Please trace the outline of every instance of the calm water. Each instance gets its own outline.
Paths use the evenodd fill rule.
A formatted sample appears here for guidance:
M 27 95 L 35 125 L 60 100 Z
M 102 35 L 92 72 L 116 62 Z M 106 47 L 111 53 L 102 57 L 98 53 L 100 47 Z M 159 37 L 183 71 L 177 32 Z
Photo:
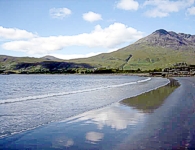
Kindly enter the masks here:
M 0 89 L 0 137 L 4 137 L 38 127 L 48 123 L 63 120 L 69 117 L 75 116 L 84 112 L 102 107 L 118 102 L 122 100 L 159 87 L 168 83 L 168 79 L 156 78 L 138 77 L 134 76 L 104 75 L 8 75 L 10 76 L 0 75 L 0 82 L 1 80 Z M 97 133 L 91 132 L 88 137 L 92 136 Z M 123 128 L 123 125 L 119 126 L 119 128 Z M 98 136 L 102 136 L 100 133 Z M 139 114 L 134 114 L 139 116 Z

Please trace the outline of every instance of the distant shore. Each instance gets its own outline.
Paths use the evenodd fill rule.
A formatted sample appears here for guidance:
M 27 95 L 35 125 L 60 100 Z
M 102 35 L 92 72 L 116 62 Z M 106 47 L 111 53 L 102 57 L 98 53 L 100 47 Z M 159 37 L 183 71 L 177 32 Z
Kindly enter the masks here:
M 126 75 L 133 76 L 148 77 L 163 77 L 167 78 L 180 77 L 195 77 L 195 75 L 187 74 L 177 74 L 179 75 L 173 74 L 169 74 L 165 72 L 159 72 L 143 73 L 85 73 L 87 74 L 83 73 L 72 73 L 74 74 L 70 73 L 29 73 L 31 74 L 25 73 L 12 73 L 6 72 L 8 73 L 0 73 L 0 75 L 10 75 L 14 74 L 21 75 L 74 75 L 72 74 L 77 75 Z

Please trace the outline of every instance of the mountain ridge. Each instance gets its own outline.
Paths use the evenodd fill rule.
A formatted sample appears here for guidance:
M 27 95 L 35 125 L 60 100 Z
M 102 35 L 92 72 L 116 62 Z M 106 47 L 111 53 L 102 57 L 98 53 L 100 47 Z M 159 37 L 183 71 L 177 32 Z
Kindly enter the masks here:
M 195 61 L 195 35 L 186 34 L 182 33 L 176 33 L 172 31 L 167 31 L 163 29 L 160 29 L 155 31 L 151 34 L 143 38 L 132 44 L 118 50 L 110 53 L 102 54 L 88 58 L 78 59 L 72 61 L 79 63 L 83 62 L 87 62 L 89 64 L 97 66 L 95 67 L 117 68 L 117 67 L 121 69 L 128 70 L 137 69 L 139 68 L 145 70 L 153 69 L 158 68 L 164 68 L 169 67 L 174 64 L 178 62 L 186 62 L 189 64 L 193 64 Z M 132 56 L 127 62 L 125 61 L 130 55 Z
M 189 45 L 192 49 L 195 49 L 195 35 L 188 34 L 182 33 L 178 33 L 171 31 L 167 31 L 163 29 L 158 29 L 160 30 L 157 30 L 151 34 L 141 39 L 134 43 L 136 44 L 145 43 L 149 45 L 153 45 L 165 47 L 172 49 L 179 50 L 184 50 L 189 49 Z
M 149 70 L 159 68 L 164 68 L 169 67 L 179 62 L 185 62 L 189 64 L 195 64 L 195 35 L 193 35 L 182 33 L 176 33 L 172 31 L 168 31 L 161 29 L 155 31 L 151 34 L 143 38 L 132 44 L 113 52 L 109 53 L 104 53 L 94 56 L 88 58 L 84 58 L 68 60 L 61 60 L 52 56 L 47 56 L 40 58 L 32 58 L 26 57 L 18 58 L 20 57 L 15 58 L 10 56 L 5 61 L 5 56 L 3 57 L 0 56 L 0 68 L 9 69 L 13 69 L 19 63 L 32 63 L 32 66 L 37 64 L 35 62 L 46 62 L 50 63 L 57 62 L 63 62 L 56 68 L 62 68 L 65 62 L 69 64 L 75 64 L 73 65 L 69 65 L 71 69 L 75 67 L 78 68 L 107 68 L 107 69 L 111 68 L 123 70 L 134 70 L 138 69 L 145 70 Z M 46 67 L 41 64 L 46 64 L 44 63 L 39 63 L 40 67 Z M 23 68 L 24 70 L 28 70 L 28 68 Z

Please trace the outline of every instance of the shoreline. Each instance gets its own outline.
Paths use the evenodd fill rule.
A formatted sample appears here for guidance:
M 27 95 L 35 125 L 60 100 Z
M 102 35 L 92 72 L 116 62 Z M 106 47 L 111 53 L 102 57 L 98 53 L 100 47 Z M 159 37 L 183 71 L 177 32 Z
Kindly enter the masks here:
M 168 78 L 170 82 L 162 86 L 158 87 L 157 88 L 146 92 L 141 94 L 134 97 L 131 97 L 123 100 L 118 103 L 125 105 L 132 107 L 136 109 L 139 109 L 145 111 L 151 112 L 161 106 L 168 96 L 176 90 L 180 85 L 180 83 L 176 80 L 172 78 Z M 163 91 L 163 93 L 160 92 Z M 156 97 L 154 96 L 157 95 Z M 152 101 L 153 100 L 155 101 Z
M 142 111 L 138 109 L 121 104 L 121 101 L 118 102 L 105 107 L 101 107 L 97 109 L 85 112 L 79 115 L 76 115 L 68 118 L 63 121 L 55 122 L 27 131 L 7 137 L 0 139 L 0 148 L 6 148 L 7 144 L 4 143 L 8 142 L 10 146 L 15 144 L 20 148 L 21 144 L 17 145 L 16 143 L 20 143 L 25 141 L 29 141 L 23 146 L 28 148 L 32 143 L 31 144 L 33 138 L 37 139 L 38 141 L 41 140 L 44 144 L 44 140 L 46 137 L 47 141 L 53 142 L 51 141 L 54 139 L 48 138 L 48 134 L 50 135 L 49 137 L 55 136 L 59 136 L 61 134 L 70 134 L 71 137 L 71 133 L 67 130 L 62 132 L 62 126 L 65 130 L 66 127 L 70 129 L 70 130 L 74 129 L 72 127 L 76 128 L 76 131 L 72 130 L 75 132 L 78 131 L 79 135 L 80 135 L 82 131 L 80 130 L 83 125 L 82 126 L 83 122 L 85 122 L 83 126 L 89 126 L 90 128 L 95 125 L 100 126 L 103 124 L 104 128 L 109 128 L 108 131 L 100 132 L 98 131 L 102 129 L 93 129 L 96 131 L 89 131 L 88 132 L 89 128 L 85 128 L 86 131 L 85 140 L 87 140 L 87 144 L 85 141 L 84 148 L 86 145 L 90 147 L 88 148 L 93 148 L 94 144 L 99 146 L 102 144 L 101 141 L 104 141 L 103 138 L 107 134 L 112 131 L 112 135 L 115 135 L 118 131 L 119 130 L 123 129 L 127 130 L 133 130 L 132 127 L 127 127 L 130 126 L 134 126 L 133 128 L 137 128 L 132 121 L 131 118 L 129 120 L 129 115 L 135 118 L 132 116 L 136 116 L 136 114 L 140 114 L 141 115 L 141 119 L 148 115 L 148 112 Z M 76 143 L 73 142 L 75 137 L 74 136 L 69 140 L 65 137 L 59 138 L 66 143 L 65 146 L 60 143 L 58 143 L 57 147 L 59 148 L 63 147 L 66 148 L 75 149 L 74 146 Z M 105 122 L 98 118 L 103 115 L 112 115 L 108 118 L 106 118 L 107 122 L 111 122 L 105 124 Z M 139 97 L 140 95 L 149 93 L 165 86 L 162 86 L 155 89 L 141 94 L 134 97 Z M 43 148 L 41 144 L 34 143 L 36 145 L 41 148 L 47 149 L 52 147 L 44 147 Z M 176 81 L 175 79 L 169 79 L 170 81 L 167 85 L 172 83 Z M 141 124 L 137 126 L 143 126 L 142 122 L 137 124 Z M 125 125 L 123 121 L 122 121 L 123 120 L 128 123 Z M 127 112 L 123 110 L 128 108 Z M 40 136 L 44 137 L 42 140 L 41 138 L 40 140 Z M 114 128 L 114 132 L 111 130 Z M 120 131 L 118 134 L 122 134 Z M 10 139 L 12 143 L 9 143 Z M 31 143 L 30 145 L 29 146 L 28 142 Z M 79 145 L 83 147 L 83 144 Z M 8 149 L 11 148 L 8 145 Z M 126 116 L 125 119 L 122 117 Z M 92 123 L 87 123 L 90 121 Z M 121 120 L 121 116 L 123 119 Z M 98 123 L 99 121 L 99 125 L 97 125 Z M 90 136 L 92 136 L 91 138 L 90 140 Z M 4 138 L 4 142 L 2 141 Z M 115 117 L 111 116 L 114 115 Z
M 21 133 L 25 132 L 23 133 L 28 132 L 32 130 L 36 130 L 38 128 L 46 126 L 50 124 L 51 123 L 60 122 L 64 120 L 55 120 L 50 122 L 49 122 L 45 124 L 38 125 L 38 126 L 26 129 L 21 131 L 15 132 L 13 134 L 9 135 L 5 135 L 0 137 L 0 140 L 6 138 L 8 138 L 14 136 L 18 134 L 23 134 Z M 119 103 L 123 100 L 120 100 L 116 102 L 113 102 L 109 104 L 93 109 L 85 111 L 79 114 L 73 115 L 66 118 L 65 120 L 68 120 L 75 117 L 88 112 L 98 110 L 104 108 L 109 107 L 117 103 Z M 131 97 L 136 97 L 142 94 L 146 93 L 150 91 L 152 91 L 161 87 L 165 86 L 167 83 L 164 85 L 160 85 L 160 86 L 153 89 L 151 89 L 142 93 L 140 93 L 137 95 L 130 97 L 133 98 Z M 16 102 L 12 102 L 10 103 L 14 103 Z M 149 79 L 148 77 L 147 79 Z M 5 104 L 7 104 L 6 102 Z M 9 102 L 8 104 L 10 104 Z
M 15 98 L 9 100 L 13 103 L 7 103 L 10 101 L 7 101 L 6 105 L 2 104 L 1 107 L 2 117 L 0 118 L 4 120 L 1 125 L 1 135 L 12 135 L 15 133 L 26 130 L 31 129 L 40 125 L 42 126 L 51 122 L 57 122 L 65 119 L 91 110 L 108 106 L 125 98 L 134 96 L 152 89 L 156 88 L 157 86 L 161 86 L 169 81 L 166 79 L 159 79 L 161 78 L 152 79 L 151 82 L 137 83 L 146 79 L 146 78 L 133 77 L 127 76 L 123 78 L 123 76 L 117 77 L 107 76 L 109 77 L 99 77 L 102 79 L 109 79 L 111 83 L 105 85 L 111 85 L 111 88 L 107 88 L 107 86 L 100 86 L 104 89 L 99 92 L 99 90 L 95 90 L 90 93 L 85 93 L 81 92 L 81 94 L 71 94 L 71 96 L 64 96 L 63 94 L 64 92 L 51 93 L 52 97 L 38 100 L 45 95 L 36 94 L 32 97 L 21 97 L 25 102 L 20 102 L 21 100 L 19 98 L 15 99 Z M 18 76 L 16 75 L 14 79 L 14 76 L 7 77 L 4 79 L 10 78 L 10 81 L 17 79 L 26 79 L 36 79 L 33 77 L 40 77 L 38 76 L 30 76 L 30 78 L 27 76 Z M 35 100 L 30 100 L 26 102 L 25 101 L 26 98 L 29 99 L 34 98 Z M 120 79 L 112 84 L 113 80 L 110 79 Z M 140 90 L 137 90 L 131 87 L 140 87 Z M 10 113 L 10 110 L 14 107 L 14 113 Z M 85 100 L 85 104 L 81 101 L 79 102 L 80 98 L 81 99 Z M 16 122 L 13 120 L 20 117 L 20 119 Z M 95 102 L 90 104 L 91 98 Z M 44 106 L 47 109 L 44 113 L 43 111 Z M 37 116 L 41 116 L 40 120 L 35 119 L 39 117 Z M 51 75 L 48 79 L 54 79 Z M 92 75 L 90 78 L 94 80 L 95 79 Z M 58 76 L 62 79 L 67 77 L 62 77 Z M 86 88 L 90 91 L 91 91 L 91 88 Z M 38 111 L 32 111 L 37 108 Z M 74 74 L 71 78 L 75 78 Z M 132 90 L 132 94 L 128 92 Z M 71 103 L 75 105 L 71 107 Z M 58 80 L 59 79 L 57 74 L 56 76 Z M 65 99 L 69 100 L 66 103 Z M 79 75 L 76 77 L 80 79 Z M 99 86 L 93 85 L 97 88 Z M 13 102 L 13 101 L 17 100 L 18 102 Z M 96 79 L 99 79 L 98 75 Z M 41 104 L 38 107 L 37 104 Z M 75 93 L 77 91 L 72 91 Z M 6 108 L 5 112 L 3 110 Z M 57 111 L 52 111 L 52 109 Z M 43 113 L 38 113 L 42 111 Z M 84 99 L 81 97 L 84 96 Z M 22 112 L 26 112 L 25 114 Z M 132 82 L 137 81 L 139 82 Z M 63 96 L 56 96 L 61 95 Z M 73 109 L 73 111 L 70 110 Z
M 12 74 L 0 74 L 0 75 L 4 76 L 11 75 L 41 75 L 39 76 L 44 75 L 60 75 L 62 76 L 75 75 L 87 76 L 87 75 L 91 76 L 96 75 L 100 75 L 101 77 L 101 75 L 105 76 L 114 75 L 118 76 L 116 75 L 127 76 L 132 76 L 147 77 L 155 77 L 168 78 L 166 79 L 173 78 L 179 78 L 188 77 L 192 78 L 195 77 L 195 75 L 171 75 L 164 77 L 166 76 L 160 75 L 150 75 L 150 73 L 101 73 L 97 74 L 99 73 L 89 74 L 81 74 L 77 73 L 71 74 L 53 73 L 54 74 L 50 73 L 40 74 L 39 73 L 31 74 L 23 74 L 16 73 Z

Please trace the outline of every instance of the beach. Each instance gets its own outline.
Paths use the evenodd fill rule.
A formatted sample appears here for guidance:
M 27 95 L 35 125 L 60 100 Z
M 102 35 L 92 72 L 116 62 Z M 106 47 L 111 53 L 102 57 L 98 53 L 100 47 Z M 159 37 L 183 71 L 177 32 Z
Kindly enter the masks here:
M 68 118 L 64 120 L 58 121 L 41 126 L 31 130 L 26 131 L 0 139 L 0 149 L 176 149 L 195 148 L 195 141 L 194 137 L 195 129 L 193 128 L 195 124 L 195 117 L 194 113 L 195 107 L 195 94 L 194 90 L 195 84 L 195 78 L 190 78 L 186 77 L 184 78 L 173 78 L 176 80 L 171 80 L 171 84 L 128 98 L 124 98 L 122 101 L 114 103 L 110 105 L 91 110 Z

